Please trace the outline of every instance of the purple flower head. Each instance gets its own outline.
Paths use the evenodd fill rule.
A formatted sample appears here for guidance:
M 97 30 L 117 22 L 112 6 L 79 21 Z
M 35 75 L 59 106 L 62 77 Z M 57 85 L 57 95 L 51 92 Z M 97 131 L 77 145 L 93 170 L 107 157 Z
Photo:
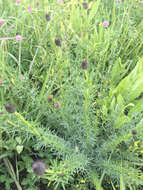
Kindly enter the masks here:
M 5 23 L 4 19 L 1 19 L 0 17 L 0 26 L 4 24 Z
M 16 5 L 20 5 L 21 4 L 21 0 L 16 0 Z
M 102 26 L 104 27 L 108 27 L 109 25 L 109 21 L 105 21 L 107 20 L 103 21 Z
M 25 80 L 25 77 L 23 76 L 19 77 L 22 79 L 20 80 Z
M 0 78 L 0 84 L 1 86 L 3 82 Z
M 81 66 L 83 70 L 86 70 L 88 67 L 87 61 L 85 59 L 82 63 L 82 66 Z
M 28 12 L 32 12 L 32 8 L 30 7 L 28 7 Z
M 11 104 L 7 104 L 6 103 L 5 108 L 8 113 L 14 113 L 16 110 L 15 106 Z
M 44 174 L 46 169 L 46 165 L 43 161 L 39 160 L 38 160 L 36 161 L 32 164 L 32 166 L 33 172 L 38 175 L 43 175 Z
M 21 41 L 22 40 L 22 36 L 20 35 L 16 35 L 16 39 L 17 41 Z
M 4 112 L 0 112 L 0 115 L 4 114 L 2 113 Z
M 117 0 L 118 3 L 121 3 L 123 1 L 121 0 Z
M 54 107 L 56 108 L 60 108 L 60 104 L 58 103 L 54 103 Z
M 58 3 L 63 3 L 63 0 L 57 0 Z

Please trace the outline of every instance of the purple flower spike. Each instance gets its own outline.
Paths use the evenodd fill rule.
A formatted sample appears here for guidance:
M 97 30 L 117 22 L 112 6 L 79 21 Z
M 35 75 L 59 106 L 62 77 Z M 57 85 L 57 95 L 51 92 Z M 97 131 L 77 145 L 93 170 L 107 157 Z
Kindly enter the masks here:
M 121 0 L 117 0 L 118 3 L 121 3 L 123 1 Z
M 33 172 L 38 175 L 43 175 L 45 172 L 46 168 L 46 164 L 42 161 L 40 160 L 35 161 L 32 165 L 33 171 Z
M 102 26 L 104 27 L 108 27 L 109 25 L 109 21 L 105 21 L 107 20 L 103 21 Z

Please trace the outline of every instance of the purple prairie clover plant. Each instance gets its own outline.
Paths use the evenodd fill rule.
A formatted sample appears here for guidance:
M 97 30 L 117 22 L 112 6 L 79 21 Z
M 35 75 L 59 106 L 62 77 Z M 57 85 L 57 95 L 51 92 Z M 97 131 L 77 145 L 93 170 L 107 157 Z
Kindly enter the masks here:
M 109 21 L 106 20 L 102 22 L 102 26 L 104 27 L 108 27 L 109 25 Z
M 32 164 L 32 166 L 33 172 L 37 175 L 43 175 L 44 174 L 46 169 L 46 165 L 43 161 L 39 160 L 38 160 L 36 161 Z
M 123 1 L 121 0 L 117 0 L 118 3 L 121 3 Z

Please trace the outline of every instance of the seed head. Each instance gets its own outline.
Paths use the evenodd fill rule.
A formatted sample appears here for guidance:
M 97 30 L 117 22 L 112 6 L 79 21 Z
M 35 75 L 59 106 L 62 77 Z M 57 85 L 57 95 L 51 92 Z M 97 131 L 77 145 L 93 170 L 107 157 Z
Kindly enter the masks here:
M 88 65 L 86 60 L 85 59 L 82 63 L 82 69 L 85 70 L 88 68 Z
M 137 131 L 136 130 L 132 130 L 132 134 L 135 135 L 137 134 Z
M 14 113 L 16 110 L 15 106 L 11 104 L 7 104 L 6 103 L 5 108 L 8 113 Z
M 38 175 L 43 175 L 45 172 L 46 168 L 46 164 L 42 161 L 40 160 L 35 161 L 32 165 L 33 171 L 33 172 Z
M 56 46 L 61 46 L 62 44 L 61 40 L 58 38 L 56 38 L 55 41 Z
M 88 9 L 88 3 L 87 2 L 83 2 L 83 7 L 84 9 Z
M 49 102 L 53 100 L 53 95 L 51 94 L 48 96 L 48 100 Z
M 50 21 L 51 19 L 51 15 L 50 14 L 46 14 L 46 16 L 45 16 L 47 21 Z
M 37 0 L 36 3 L 36 4 L 38 7 L 40 3 L 39 0 Z

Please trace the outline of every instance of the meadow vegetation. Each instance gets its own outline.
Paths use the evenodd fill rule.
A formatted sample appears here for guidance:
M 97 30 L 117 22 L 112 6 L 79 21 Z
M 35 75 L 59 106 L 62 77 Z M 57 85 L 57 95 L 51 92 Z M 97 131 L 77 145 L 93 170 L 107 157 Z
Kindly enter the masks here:
M 143 71 L 143 2 L 139 0 L 92 0 L 86 1 L 78 0 L 0 0 L 0 116 L 0 190 L 7 190 L 96 190 L 143 190 L 143 185 Z

